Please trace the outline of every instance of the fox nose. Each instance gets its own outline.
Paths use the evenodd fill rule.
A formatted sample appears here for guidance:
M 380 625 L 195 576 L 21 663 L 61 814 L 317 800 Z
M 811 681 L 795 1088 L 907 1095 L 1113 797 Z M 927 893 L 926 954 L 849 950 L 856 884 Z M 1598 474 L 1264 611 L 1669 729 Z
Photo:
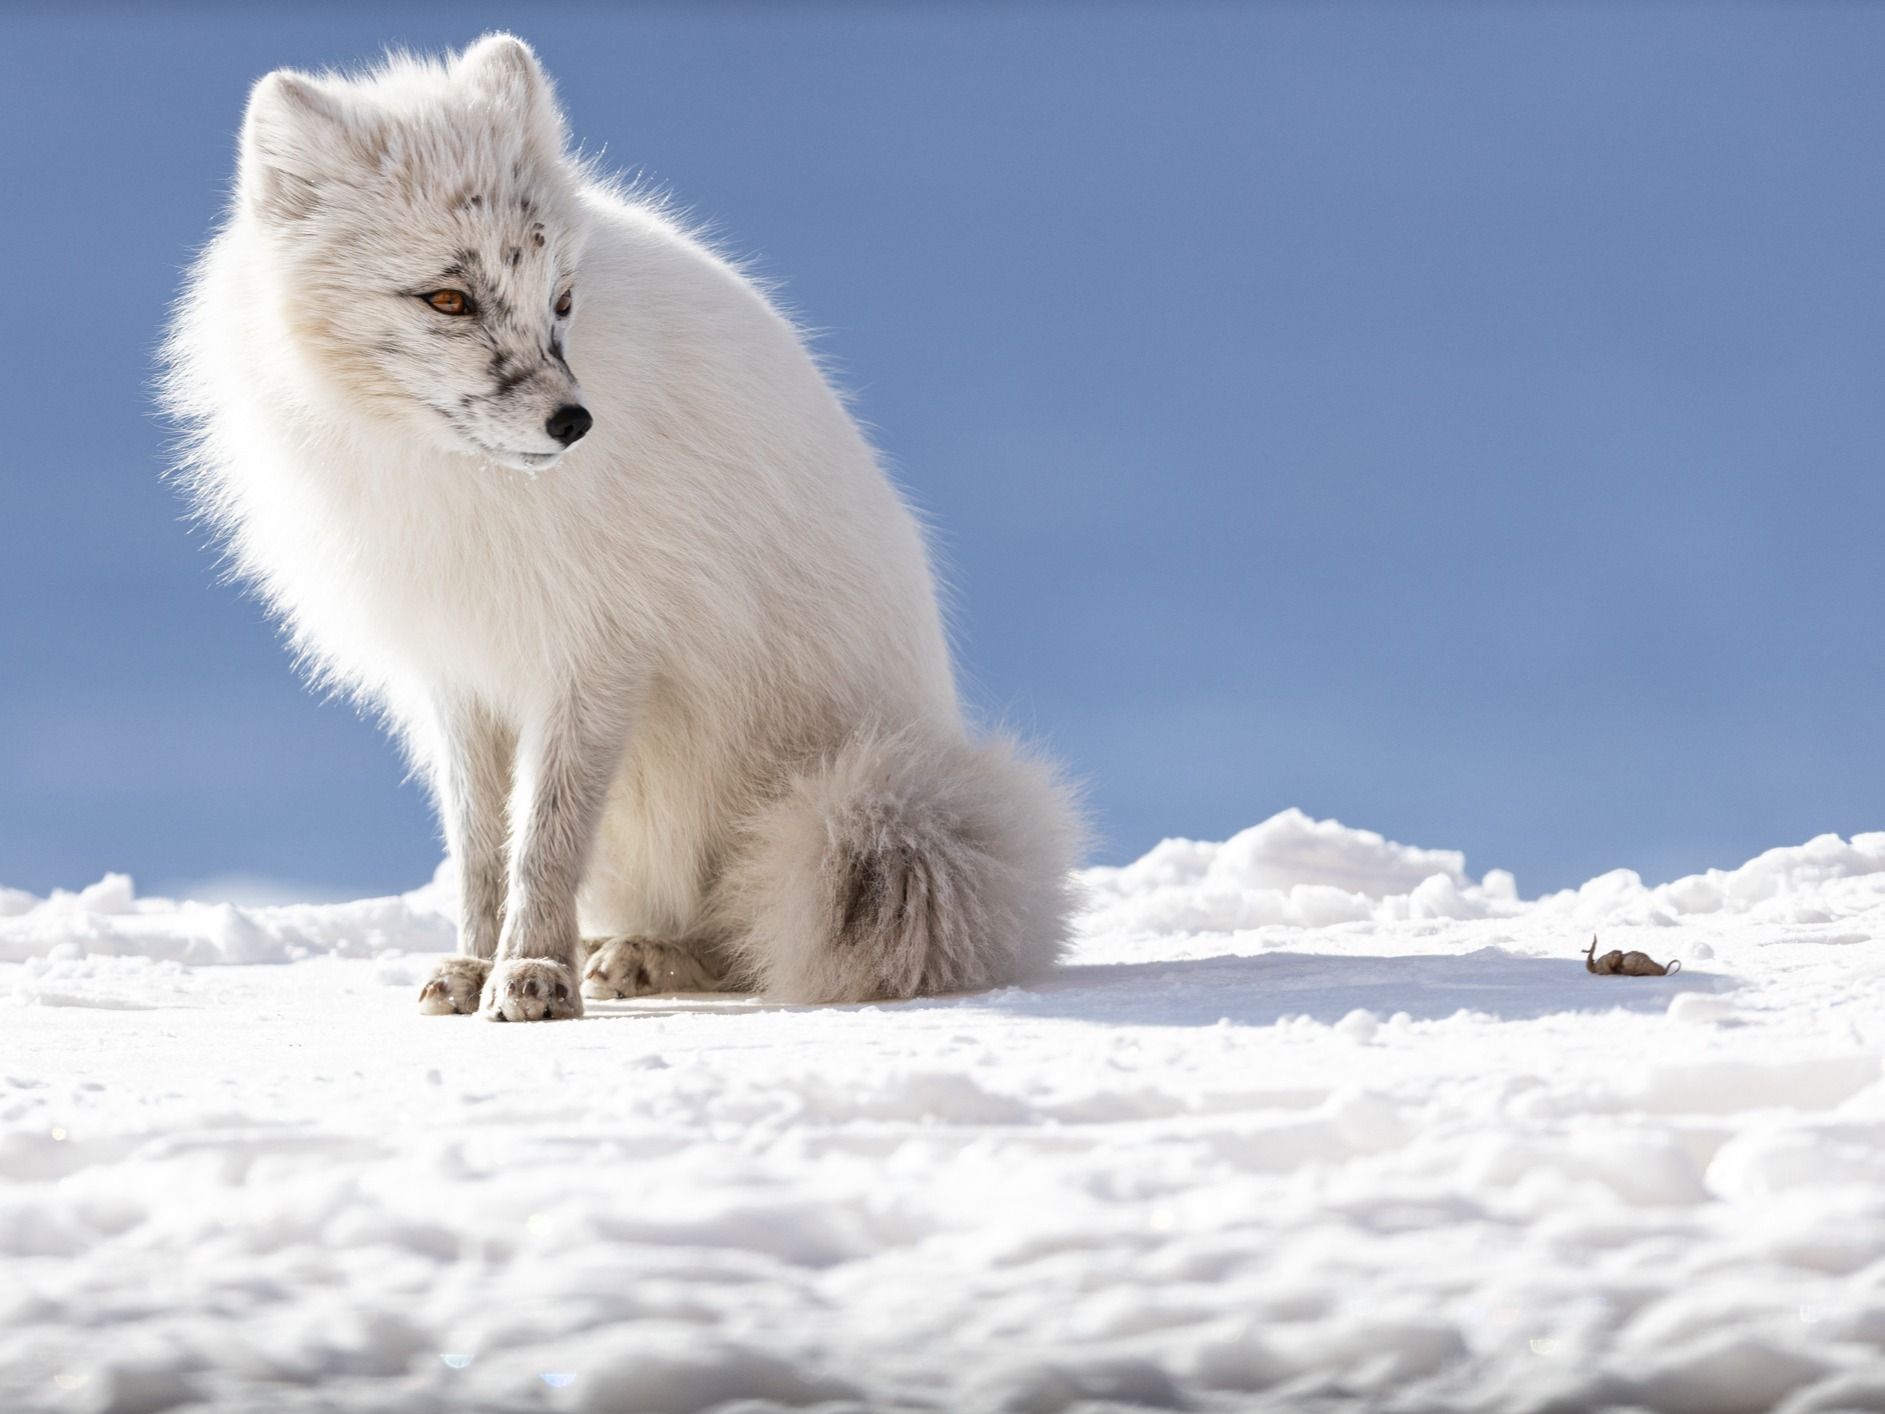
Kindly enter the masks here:
M 565 447 L 571 446 L 588 432 L 594 423 L 587 409 L 579 405 L 567 404 L 556 409 L 546 421 L 546 430 L 549 436 Z

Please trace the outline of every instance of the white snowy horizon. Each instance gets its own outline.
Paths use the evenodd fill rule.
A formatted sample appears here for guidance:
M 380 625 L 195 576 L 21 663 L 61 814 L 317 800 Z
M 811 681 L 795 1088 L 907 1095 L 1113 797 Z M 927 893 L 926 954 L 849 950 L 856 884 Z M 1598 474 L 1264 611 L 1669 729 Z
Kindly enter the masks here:
M 1219 842 L 1169 837 L 1129 864 L 1078 869 L 1086 902 L 1080 921 L 1081 936 L 1242 932 L 1272 926 L 1323 928 L 1344 924 L 1548 916 L 1579 925 L 1673 926 L 1686 915 L 1746 911 L 1810 885 L 1885 872 L 1885 831 L 1819 835 L 1799 844 L 1776 846 L 1731 869 L 1714 868 L 1650 886 L 1631 868 L 1610 869 L 1577 886 L 1524 899 L 1513 874 L 1498 867 L 1472 877 L 1463 851 L 1410 845 L 1290 807 Z M 331 950 L 356 957 L 372 951 L 450 951 L 454 945 L 455 896 L 447 860 L 441 860 L 430 880 L 400 893 L 351 899 L 329 890 L 247 873 L 218 874 L 176 891 L 140 895 L 130 874 L 112 871 L 78 890 L 56 889 L 44 896 L 0 884 L 0 961 L 26 961 L 47 946 L 88 953 L 161 957 L 194 964 L 284 962 Z M 89 922 L 73 932 L 71 921 L 82 914 Z
M 1885 831 L 1779 846 L 1741 864 L 1652 885 L 1625 869 L 1529 901 L 1500 869 L 1472 876 L 1463 857 L 1286 810 L 1220 843 L 1169 839 L 1129 865 L 1082 871 L 1091 906 L 1064 967 L 1028 986 L 879 1006 L 791 1007 L 720 994 L 594 1004 L 578 1024 L 504 1027 L 415 1011 L 430 955 L 455 945 L 445 877 L 396 896 L 325 904 L 141 898 L 123 874 L 47 897 L 0 890 L 0 1346 L 0 1407 L 42 1410 L 763 1411 L 1301 1410 L 1815 1412 L 1885 1409 Z M 1670 976 L 1591 976 L 1581 955 L 1591 939 L 1684 966 Z

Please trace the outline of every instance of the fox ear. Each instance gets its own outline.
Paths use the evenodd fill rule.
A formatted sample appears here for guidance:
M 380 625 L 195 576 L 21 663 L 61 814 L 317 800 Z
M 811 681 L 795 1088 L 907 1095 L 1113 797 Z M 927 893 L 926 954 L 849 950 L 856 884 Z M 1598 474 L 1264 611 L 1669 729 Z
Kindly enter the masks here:
M 554 95 L 554 87 L 529 45 L 515 36 L 501 32 L 486 35 L 461 52 L 454 67 L 456 73 L 497 106 L 523 119 L 529 140 L 547 157 L 560 155 L 568 139 L 563 117 Z
M 321 187 L 363 160 L 363 140 L 340 97 L 309 76 L 285 69 L 268 73 L 253 86 L 242 127 L 239 186 L 241 198 L 259 214 L 278 223 L 296 222 L 313 214 L 320 202 Z

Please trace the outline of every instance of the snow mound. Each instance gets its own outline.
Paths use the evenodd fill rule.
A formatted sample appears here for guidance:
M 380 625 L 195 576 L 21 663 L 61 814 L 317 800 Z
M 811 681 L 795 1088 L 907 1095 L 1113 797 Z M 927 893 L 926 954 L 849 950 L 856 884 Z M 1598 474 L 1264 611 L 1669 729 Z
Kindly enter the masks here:
M 289 962 L 318 954 L 367 957 L 450 950 L 456 945 L 452 899 L 441 868 L 431 883 L 402 895 L 339 904 L 255 906 L 137 897 L 130 876 L 113 872 L 77 892 L 57 891 L 43 900 L 18 889 L 0 889 L 0 962 L 87 955 L 154 958 L 197 965 Z
M 1094 927 L 1139 932 L 1231 931 L 1273 925 L 1313 927 L 1342 923 L 1435 918 L 1482 918 L 1519 909 L 1514 877 L 1497 869 L 1478 882 L 1466 876 L 1464 855 L 1456 851 L 1421 849 L 1289 809 L 1220 843 L 1168 839 L 1129 866 L 1087 870 L 1083 877 L 1094 904 Z
M 1539 902 L 1540 910 L 1597 925 L 1609 922 L 1667 924 L 1685 916 L 1716 913 L 1744 915 L 1775 922 L 1824 923 L 1874 910 L 1885 896 L 1885 831 L 1855 835 L 1849 842 L 1833 834 L 1821 835 L 1802 845 L 1771 849 L 1733 870 L 1714 869 L 1655 887 L 1646 887 L 1634 870 L 1611 871 L 1573 890 L 1552 894 Z

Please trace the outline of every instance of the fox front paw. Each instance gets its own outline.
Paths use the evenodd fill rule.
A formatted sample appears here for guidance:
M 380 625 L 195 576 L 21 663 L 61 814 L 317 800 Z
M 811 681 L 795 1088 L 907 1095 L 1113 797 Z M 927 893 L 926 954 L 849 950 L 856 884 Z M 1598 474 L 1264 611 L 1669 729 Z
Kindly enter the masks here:
M 431 978 L 423 985 L 419 998 L 419 1011 L 427 1015 L 468 1014 L 478 1009 L 479 998 L 492 964 L 489 960 L 460 955 L 443 959 L 435 968 Z
M 496 961 L 483 985 L 479 1010 L 487 1019 L 498 1021 L 530 1021 L 568 1019 L 582 1016 L 584 1007 L 573 970 L 560 962 L 543 958 L 514 958 Z

